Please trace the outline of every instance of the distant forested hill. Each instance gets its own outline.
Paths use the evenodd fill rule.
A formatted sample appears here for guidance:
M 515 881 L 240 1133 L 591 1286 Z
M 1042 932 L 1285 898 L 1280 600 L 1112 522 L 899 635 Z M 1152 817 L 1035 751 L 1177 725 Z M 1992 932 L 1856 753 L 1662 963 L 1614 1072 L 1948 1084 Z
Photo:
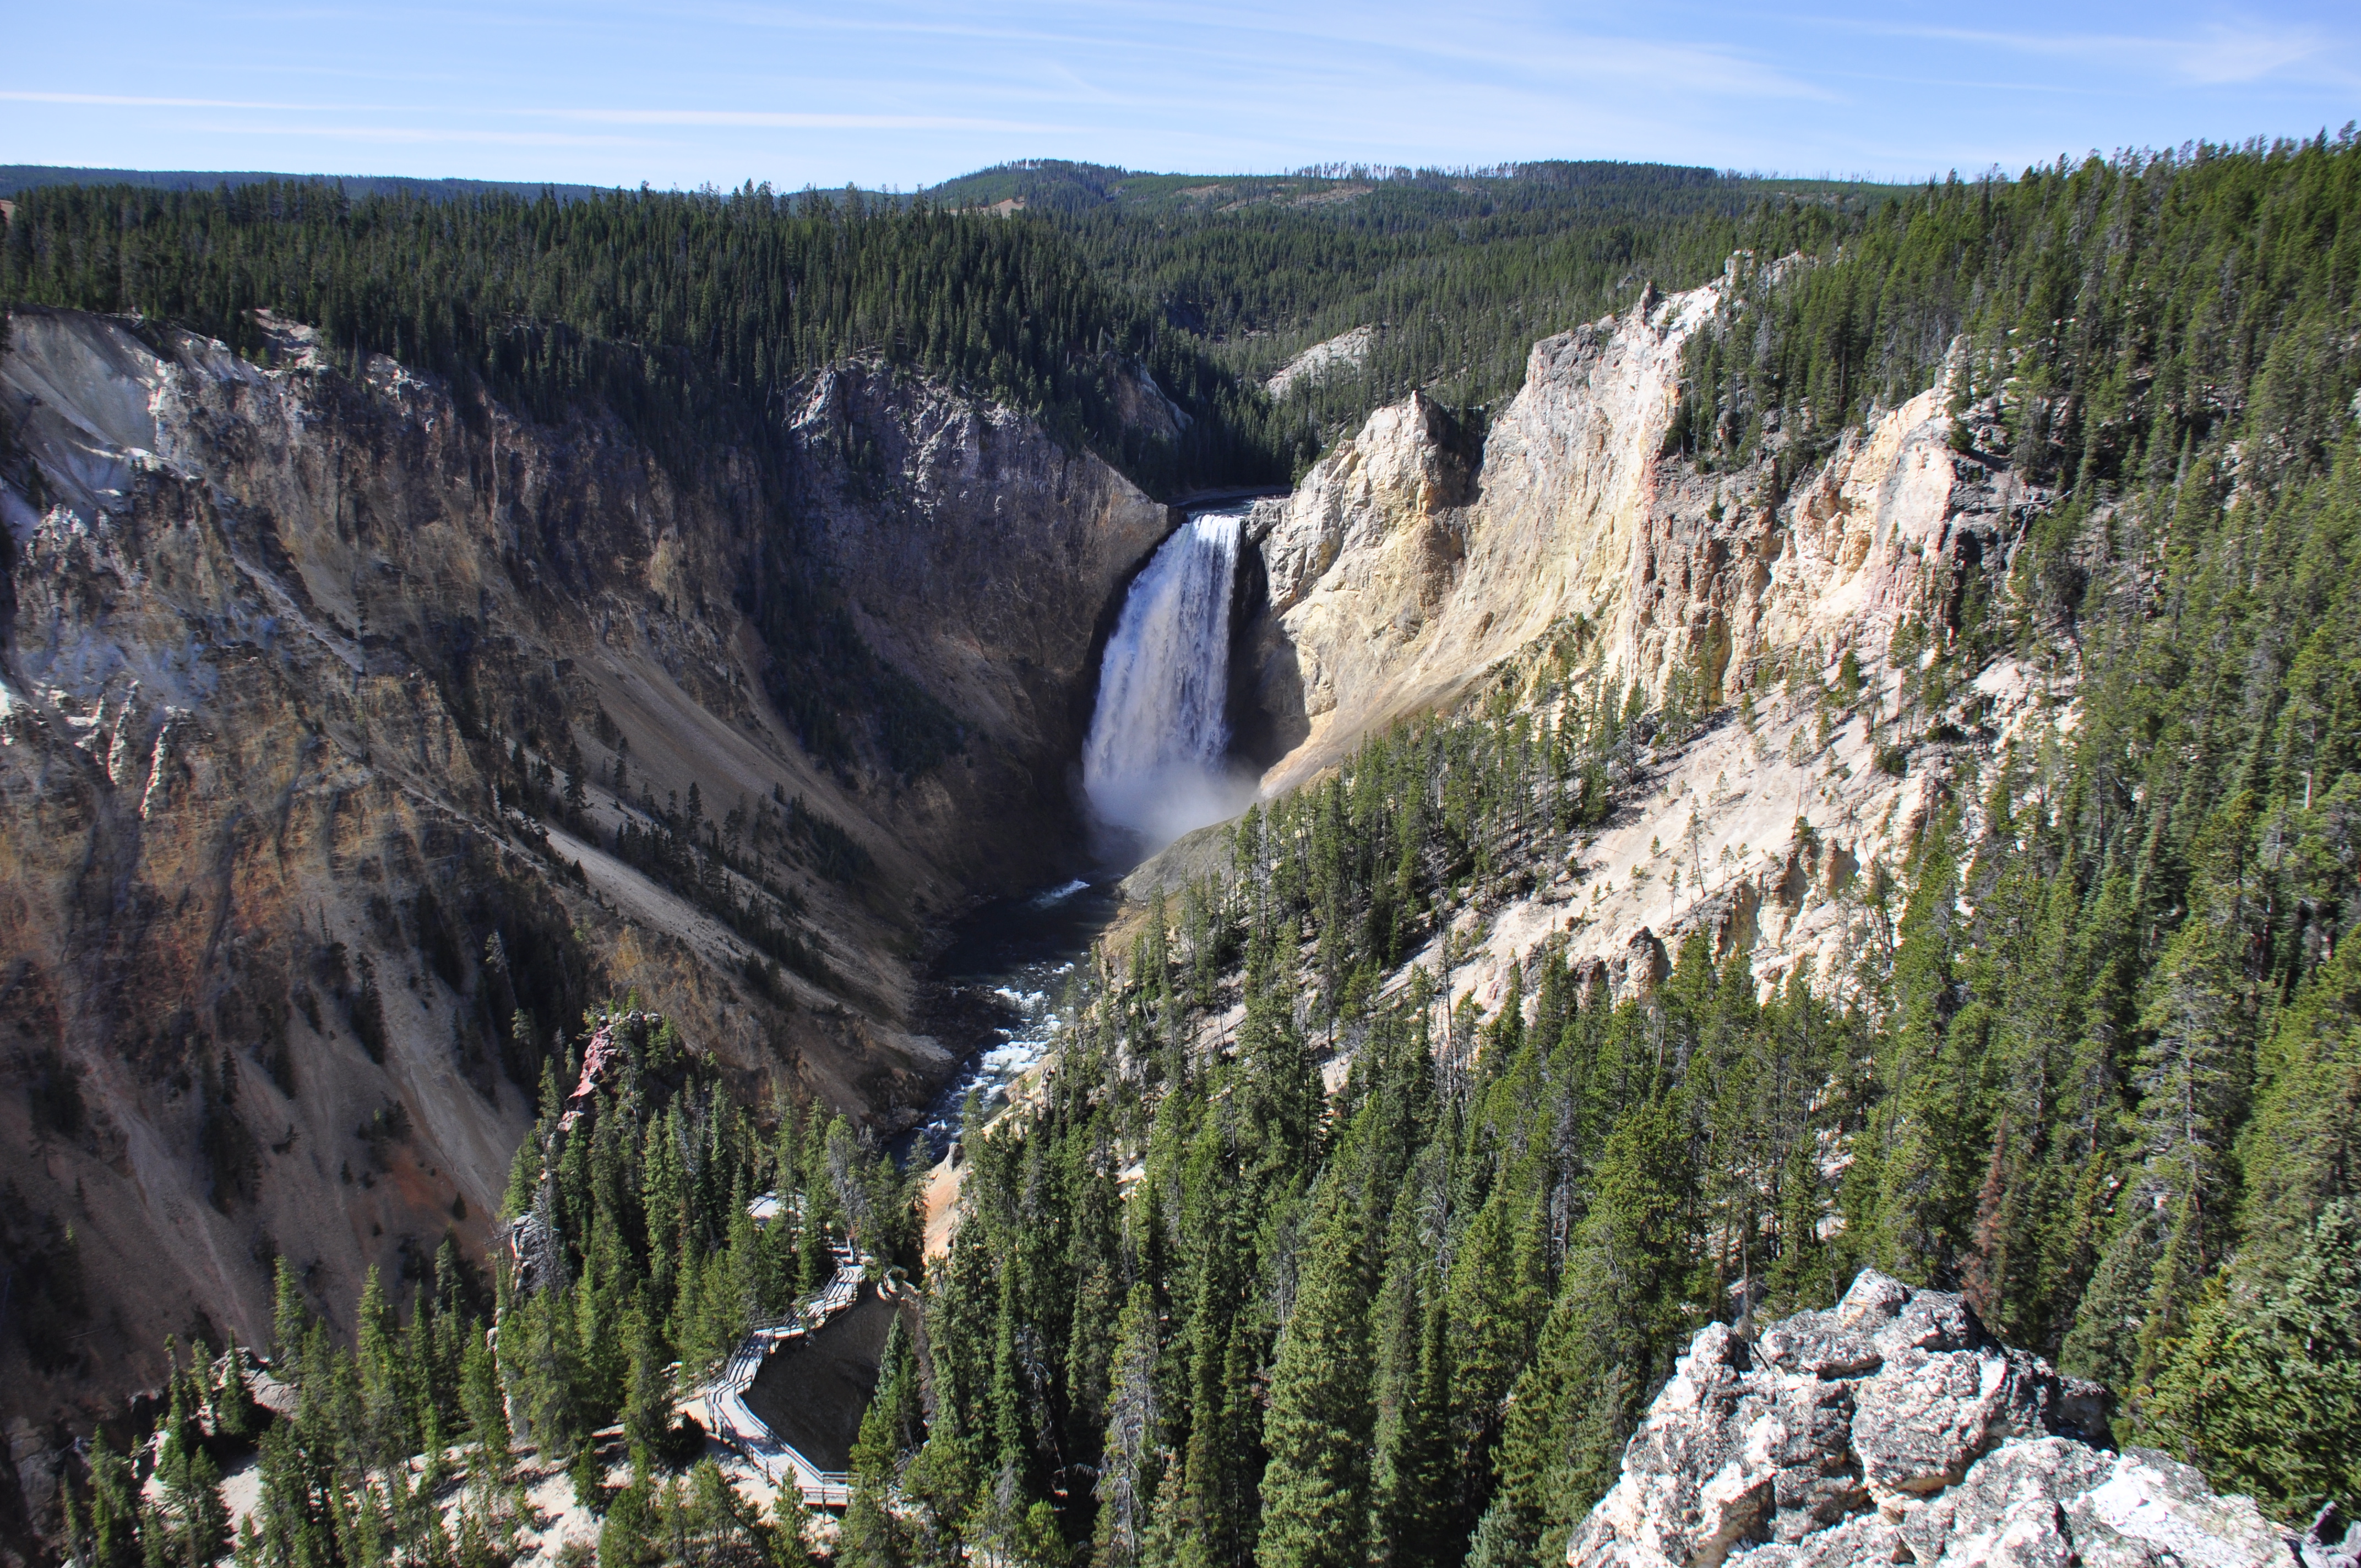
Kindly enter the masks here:
M 1807 249 L 1903 190 L 1849 182 L 1760 179 L 1673 165 L 1554 161 L 1454 171 L 1333 167 L 1285 176 L 1229 178 L 1147 173 L 1041 159 L 983 170 L 928 190 L 929 202 L 1046 214 L 1108 277 L 1180 329 L 1205 340 L 1216 363 L 1259 382 L 1310 345 L 1361 326 L 1379 327 L 1360 364 L 1290 386 L 1281 424 L 1316 430 L 1315 446 L 1356 425 L 1369 411 L 1421 387 L 1455 407 L 1489 403 L 1516 390 L 1532 342 L 1628 304 L 1647 283 L 1687 287 L 1719 270 L 1751 213 L 1771 221 L 1748 229 L 1753 244 Z
M 34 165 L 0 165 L 0 196 L 11 197 L 43 187 L 60 185 L 124 185 L 166 191 L 206 191 L 258 184 L 317 182 L 334 185 L 351 197 L 405 194 L 442 199 L 496 192 L 532 197 L 546 192 L 563 200 L 577 200 L 603 193 L 607 188 L 584 185 L 358 175 L 301 175 L 269 171 L 148 170 Z
M 610 403 L 673 452 L 772 407 L 787 383 L 836 355 L 873 352 L 942 374 L 1027 411 L 1161 490 L 1283 480 L 1374 408 L 1419 386 L 1462 408 L 1513 392 L 1532 341 L 1627 303 L 1649 282 L 1679 287 L 1711 274 L 1740 243 L 1783 249 L 1825 246 L 1891 193 L 1885 188 L 1744 179 L 1674 166 L 1551 163 L 1457 174 L 1337 170 L 1276 179 L 1145 174 L 1044 162 L 982 171 L 914 196 L 744 188 L 728 194 L 527 189 L 470 182 L 0 169 L 18 207 L 0 264 L 0 298 L 167 316 L 252 349 L 257 306 L 321 325 L 335 344 L 467 378 L 545 415 L 587 396 Z M 1361 364 L 1297 384 L 1274 402 L 1259 383 L 1304 347 L 1360 325 L 1378 328 Z M 1120 385 L 1136 361 L 1192 417 L 1177 438 L 1125 428 Z

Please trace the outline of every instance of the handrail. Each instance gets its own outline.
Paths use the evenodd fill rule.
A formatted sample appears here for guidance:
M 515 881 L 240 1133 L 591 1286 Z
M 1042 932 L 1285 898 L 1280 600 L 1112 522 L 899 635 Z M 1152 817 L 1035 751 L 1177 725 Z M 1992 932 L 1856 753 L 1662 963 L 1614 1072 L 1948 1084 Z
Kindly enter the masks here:
M 714 1420 L 715 1436 L 740 1453 L 775 1487 L 784 1484 L 783 1470 L 793 1478 L 800 1499 L 807 1507 L 845 1508 L 851 1504 L 851 1480 L 848 1472 L 821 1472 L 802 1454 L 782 1440 L 743 1402 L 743 1391 L 752 1386 L 772 1350 L 789 1340 L 805 1336 L 855 1302 L 871 1260 L 848 1248 L 834 1249 L 839 1270 L 827 1285 L 790 1309 L 787 1322 L 758 1325 L 737 1347 L 702 1395 Z

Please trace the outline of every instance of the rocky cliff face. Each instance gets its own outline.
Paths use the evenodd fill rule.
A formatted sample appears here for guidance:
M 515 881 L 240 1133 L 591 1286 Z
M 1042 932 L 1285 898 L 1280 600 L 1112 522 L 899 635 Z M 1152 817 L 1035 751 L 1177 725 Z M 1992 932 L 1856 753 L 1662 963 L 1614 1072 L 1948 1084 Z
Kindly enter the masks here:
M 290 1257 L 333 1322 L 374 1263 L 394 1276 L 454 1231 L 472 1247 L 499 1200 L 540 1067 L 592 1001 L 636 989 L 757 1090 L 767 1080 L 857 1113 L 917 1101 L 950 1064 L 911 1016 L 922 923 L 978 893 L 1049 873 L 1041 822 L 1059 814 L 1106 609 L 1170 518 L 1095 458 L 1071 454 L 1015 416 L 862 365 L 818 378 L 763 454 L 712 454 L 686 481 L 611 421 L 542 425 L 376 358 L 357 376 L 327 366 L 302 328 L 282 328 L 269 370 L 189 335 L 66 313 L 19 313 L 0 373 L 8 580 L 0 685 L 0 1154 L 16 1305 L 58 1330 L 7 1338 L 8 1408 L 40 1414 L 157 1377 L 166 1332 L 257 1341 L 267 1332 L 271 1258 Z M 857 746 L 816 757 L 766 694 L 796 679 L 756 628 L 786 554 L 844 609 L 876 680 L 956 725 L 950 751 L 908 777 Z M 655 832 L 695 790 L 732 868 L 690 886 L 614 853 L 619 826 Z M 538 823 L 520 810 L 520 780 L 542 780 L 544 807 L 577 754 L 586 798 Z M 813 961 L 766 973 L 751 934 L 786 930 Z
M 2107 1451 L 2103 1390 L 2058 1375 L 2041 1359 L 1993 1342 L 1960 1296 L 1911 1288 L 1868 1270 L 1830 1311 L 1800 1313 L 1747 1338 L 1720 1323 L 1700 1332 L 1626 1449 L 1620 1479 L 1573 1536 L 1566 1556 L 1571 1568 L 1816 1568 L 1872 1563 L 2107 1568 L 2255 1568 L 2295 1562 L 2298 1544 L 2268 1522 L 2249 1498 L 2215 1497 L 2194 1471 L 2150 1450 Z
M 1878 927 L 1861 898 L 1897 871 L 1927 814 L 1961 768 L 2071 718 L 2070 687 L 2003 660 L 1953 699 L 1960 726 L 1922 725 L 1949 738 L 1912 749 L 1900 773 L 1879 767 L 1905 673 L 1885 655 L 1902 621 L 1937 622 L 1970 579 L 1998 580 L 2030 514 L 2048 500 L 1995 461 L 1952 448 L 1945 390 L 1931 388 L 1839 438 L 1781 488 L 1774 432 L 1765 458 L 1739 472 L 1706 473 L 1664 450 L 1686 345 L 1719 311 L 1729 278 L 1535 345 L 1523 388 L 1479 440 L 1422 397 L 1377 412 L 1284 499 L 1258 503 L 1253 523 L 1269 580 L 1268 601 L 1252 630 L 1255 724 L 1281 741 L 1263 782 L 1273 792 L 1315 775 L 1373 729 L 1499 681 L 1529 704 L 1553 681 L 1586 694 L 1642 686 L 1653 707 L 1681 673 L 1711 707 L 1756 693 L 1746 724 L 1732 718 L 1642 752 L 1615 817 L 1576 840 L 1533 894 L 1462 925 L 1417 958 L 1489 1005 L 1503 992 L 1506 971 L 1554 936 L 1620 994 L 1653 981 L 1686 932 L 1707 932 L 1718 960 L 1743 948 L 1766 988 L 1793 974 L 1837 984 Z M 1835 714 L 1817 698 L 1851 652 L 1866 688 Z M 1805 679 L 1765 685 L 1766 674 L 1785 668 Z
M 1372 727 L 1447 699 L 1539 637 L 1579 625 L 1588 666 L 1605 679 L 1641 682 L 1653 696 L 1685 663 L 1718 686 L 1754 662 L 1814 641 L 1880 652 L 1896 622 L 1948 587 L 1952 574 L 2010 544 L 2028 499 L 2012 474 L 1949 449 L 1941 392 L 1932 389 L 1854 432 L 1786 493 L 1777 493 L 1769 464 L 1722 475 L 1701 474 L 1664 452 L 1686 345 L 1720 307 L 1719 282 L 1535 344 L 1522 389 L 1482 436 L 1480 463 L 1470 472 L 1464 439 L 1423 397 L 1379 411 L 1319 464 L 1290 497 L 1258 508 L 1253 530 L 1268 564 L 1271 598 L 1261 636 L 1262 704 L 1300 738 L 1265 777 L 1276 788 L 1309 776 Z
M 875 367 L 854 365 L 820 375 L 787 421 L 796 461 L 790 507 L 808 549 L 840 588 L 859 638 L 955 717 L 966 735 L 959 753 L 896 792 L 886 814 L 896 837 L 914 838 L 930 862 L 963 878 L 936 889 L 938 904 L 966 886 L 1038 880 L 1049 847 L 1071 837 L 1071 779 L 1091 718 L 1099 656 L 1127 582 L 1179 521 L 1096 457 L 1060 447 L 1022 416 Z

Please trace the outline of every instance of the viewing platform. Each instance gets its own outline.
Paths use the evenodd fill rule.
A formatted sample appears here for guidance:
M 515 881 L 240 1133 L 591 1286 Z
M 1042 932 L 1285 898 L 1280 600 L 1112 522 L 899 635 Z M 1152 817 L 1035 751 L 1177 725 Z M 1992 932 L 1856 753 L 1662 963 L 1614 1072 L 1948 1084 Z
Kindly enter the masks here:
M 684 1403 L 704 1406 L 710 1432 L 742 1455 L 769 1483 L 784 1491 L 791 1482 L 806 1507 L 841 1509 L 851 1503 L 851 1479 L 846 1472 L 823 1470 L 781 1437 L 748 1406 L 745 1398 L 773 1352 L 807 1339 L 858 1302 L 872 1259 L 847 1247 L 833 1249 L 838 1270 L 822 1288 L 795 1304 L 783 1322 L 758 1326 L 742 1340 L 716 1377 Z

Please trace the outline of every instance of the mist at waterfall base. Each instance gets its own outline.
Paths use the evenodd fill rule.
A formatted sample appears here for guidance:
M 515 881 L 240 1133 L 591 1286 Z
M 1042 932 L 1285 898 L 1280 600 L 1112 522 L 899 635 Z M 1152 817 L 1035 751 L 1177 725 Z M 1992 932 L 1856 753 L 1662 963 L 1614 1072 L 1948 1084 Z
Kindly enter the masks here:
M 1191 830 L 1235 816 L 1253 800 L 1257 780 L 1225 760 L 1230 736 L 1226 715 L 1232 588 L 1245 521 L 1244 508 L 1197 512 L 1162 545 L 1132 586 L 1104 652 L 1096 709 L 1082 759 L 1084 793 L 1095 823 L 1134 853 L 1151 853 Z

